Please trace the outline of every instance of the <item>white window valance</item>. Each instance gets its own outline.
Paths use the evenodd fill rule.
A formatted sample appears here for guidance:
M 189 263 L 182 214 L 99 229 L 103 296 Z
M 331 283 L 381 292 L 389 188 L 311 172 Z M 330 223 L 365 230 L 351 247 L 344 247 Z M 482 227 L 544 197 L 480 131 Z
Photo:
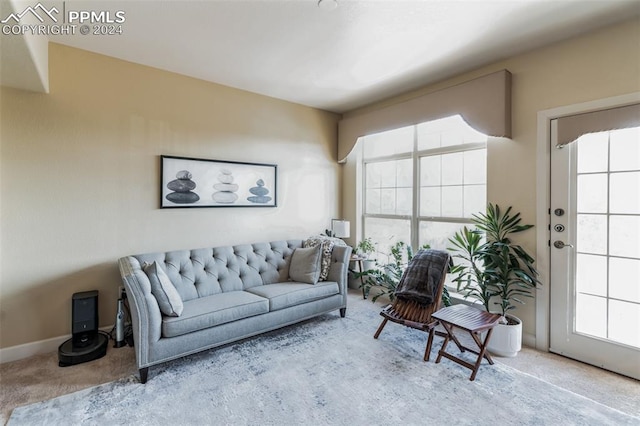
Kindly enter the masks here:
M 341 120 L 338 126 L 338 159 L 343 162 L 351 151 L 360 137 L 459 114 L 473 128 L 489 136 L 504 137 L 511 137 L 511 73 L 507 70 L 502 70 L 497 72 L 433 92 L 402 102 L 359 115 Z
M 575 141 L 584 134 L 635 127 L 640 127 L 640 104 L 633 104 L 624 106 L 558 118 L 557 123 L 558 141 L 556 146 L 561 147 Z

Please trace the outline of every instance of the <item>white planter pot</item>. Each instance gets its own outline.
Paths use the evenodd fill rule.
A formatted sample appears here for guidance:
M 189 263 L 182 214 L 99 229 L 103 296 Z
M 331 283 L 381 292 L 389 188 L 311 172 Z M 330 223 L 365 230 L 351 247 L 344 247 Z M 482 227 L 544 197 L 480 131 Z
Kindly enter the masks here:
M 375 262 L 377 261 L 373 260 L 364 260 L 363 263 L 363 267 L 365 271 L 368 270 L 375 269 L 376 265 Z
M 507 317 L 518 323 L 513 325 L 503 324 L 498 324 L 494 328 L 487 348 L 492 355 L 507 357 L 515 357 L 522 347 L 522 321 L 518 318 L 512 315 L 507 315 Z

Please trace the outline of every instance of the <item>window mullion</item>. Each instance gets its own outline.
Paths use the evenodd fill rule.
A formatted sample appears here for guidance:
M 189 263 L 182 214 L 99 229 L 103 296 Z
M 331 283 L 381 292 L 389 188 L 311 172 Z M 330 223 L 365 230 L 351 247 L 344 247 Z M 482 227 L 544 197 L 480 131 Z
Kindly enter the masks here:
M 476 143 L 472 143 L 457 145 L 443 147 L 424 150 L 417 151 L 418 156 L 428 156 L 445 154 L 470 151 L 481 149 L 485 149 L 487 145 L 486 142 L 478 142 Z
M 412 217 L 408 215 L 383 214 L 382 214 L 364 214 L 363 216 L 366 218 L 371 218 L 390 219 L 411 220 Z
M 416 249 L 419 247 L 419 222 L 418 218 L 420 213 L 420 175 L 419 158 L 417 154 L 418 138 L 417 124 L 414 128 L 414 144 L 412 153 L 413 175 L 412 215 L 411 222 L 411 246 Z
M 418 222 L 419 221 L 437 222 L 450 223 L 471 224 L 473 223 L 471 219 L 462 217 L 444 217 L 436 216 L 438 217 L 430 216 L 421 216 L 417 217 Z
M 408 159 L 412 158 L 413 153 L 405 153 L 401 154 L 398 154 L 390 155 L 382 157 L 378 157 L 370 159 L 363 160 L 363 164 L 367 164 L 385 162 L 396 160 Z

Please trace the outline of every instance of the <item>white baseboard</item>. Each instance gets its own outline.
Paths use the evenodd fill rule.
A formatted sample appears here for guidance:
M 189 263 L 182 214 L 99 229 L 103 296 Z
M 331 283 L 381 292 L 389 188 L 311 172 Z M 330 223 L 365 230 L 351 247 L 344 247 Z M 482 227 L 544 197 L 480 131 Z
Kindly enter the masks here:
M 536 348 L 536 338 L 535 334 L 523 333 L 523 337 L 522 335 L 523 340 L 522 342 L 524 346 L 527 346 L 532 348 Z
M 15 361 L 33 356 L 57 351 L 60 345 L 73 336 L 69 335 L 66 335 L 47 339 L 0 349 L 0 363 Z M 99 329 L 106 332 L 112 331 L 113 325 L 110 326 L 103 327 Z

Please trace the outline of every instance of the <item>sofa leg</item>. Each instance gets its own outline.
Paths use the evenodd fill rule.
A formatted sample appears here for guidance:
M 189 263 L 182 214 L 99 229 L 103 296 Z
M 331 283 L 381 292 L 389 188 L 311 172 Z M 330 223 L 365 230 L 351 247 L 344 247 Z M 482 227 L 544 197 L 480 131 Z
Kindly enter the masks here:
M 147 367 L 139 369 L 140 380 L 141 384 L 145 384 L 147 382 L 148 374 L 149 367 Z
M 340 315 L 343 319 L 346 315 L 346 308 L 340 308 Z

